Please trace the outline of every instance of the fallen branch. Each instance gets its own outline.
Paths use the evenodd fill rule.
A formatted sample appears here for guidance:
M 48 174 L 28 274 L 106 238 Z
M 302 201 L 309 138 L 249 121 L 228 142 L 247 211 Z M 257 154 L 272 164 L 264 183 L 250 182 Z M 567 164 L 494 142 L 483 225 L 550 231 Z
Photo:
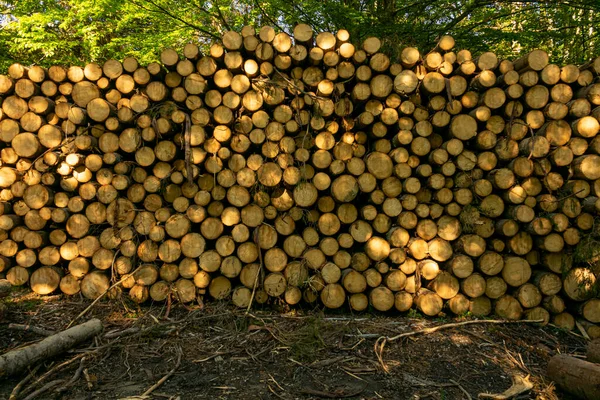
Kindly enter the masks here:
M 24 400 L 31 400 L 35 398 L 39 395 L 56 386 L 63 383 L 65 379 L 58 379 L 60 380 L 55 380 L 50 382 L 41 388 L 35 391 L 28 396 L 23 399 Z
M 533 384 L 529 380 L 529 375 L 524 378 L 520 376 L 516 375 L 513 378 L 513 383 L 511 387 L 504 392 L 499 394 L 491 394 L 483 393 L 479 394 L 479 399 L 507 400 L 511 399 L 521 394 L 529 391 L 533 388 Z
M 176 364 L 173 369 L 172 369 L 163 377 L 155 384 L 152 386 L 141 395 L 142 398 L 148 396 L 155 390 L 167 381 L 176 371 L 179 367 L 181 363 L 182 353 L 181 349 L 179 349 L 178 352 L 178 356 Z
M 421 379 L 406 373 L 404 373 L 403 376 L 404 380 L 408 382 L 409 384 L 414 386 L 431 387 L 445 388 L 450 387 L 456 387 L 465 395 L 465 399 L 472 400 L 472 398 L 466 389 L 460 385 L 457 381 L 450 379 L 449 382 L 451 383 L 439 383 L 435 382 L 425 379 Z
M 131 275 L 135 274 L 141 267 L 143 264 L 139 266 L 133 271 L 132 271 L 130 275 L 127 275 L 120 280 L 115 283 L 107 289 L 99 296 L 87 307 L 70 322 L 66 327 L 69 328 L 79 319 L 89 312 L 101 299 L 113 289 L 125 281 Z M 114 265 L 114 258 L 113 263 Z M 115 256 L 116 259 L 116 253 Z
M 9 400 L 16 400 L 20 393 L 20 392 L 24 385 L 32 379 L 37 371 L 41 368 L 42 364 L 38 364 L 37 366 L 33 368 L 30 373 L 15 386 L 12 391 L 9 397 Z
M 192 362 L 195 363 L 201 363 L 207 361 L 208 361 L 222 355 L 229 354 L 229 352 L 217 352 L 217 353 L 202 359 L 193 360 Z
M 130 327 L 132 328 L 127 328 L 122 330 L 109 332 L 104 335 L 104 339 L 112 339 L 126 335 L 137 333 L 141 330 L 137 327 Z
M 252 306 L 253 301 L 256 293 L 256 290 L 258 286 L 259 277 L 262 271 L 263 266 L 262 253 L 258 244 L 258 231 L 257 229 L 254 233 L 254 241 L 257 246 L 259 259 L 259 268 L 256 274 L 251 295 L 248 306 L 247 307 L 245 315 L 248 315 Z
M 328 392 L 317 390 L 307 388 L 300 390 L 300 393 L 327 398 L 331 398 L 335 399 L 344 398 L 354 397 L 360 394 L 366 389 L 366 384 L 363 388 L 357 391 L 347 393 L 343 390 L 339 389 L 333 392 Z
M 451 379 L 450 382 L 456 385 L 456 386 L 465 396 L 467 400 L 472 400 L 472 398 L 466 389 L 462 386 L 456 381 Z
M 98 319 L 93 319 L 82 324 L 48 337 L 37 343 L 18 349 L 8 352 L 0 357 L 0 376 L 4 376 L 16 374 L 31 365 L 46 359 L 53 357 L 66 351 L 79 343 L 97 335 L 103 330 L 103 323 Z
M 64 362 L 53 367 L 45 373 L 28 387 L 24 390 L 22 394 L 24 395 L 30 392 L 38 386 L 45 380 L 59 370 L 63 368 L 68 366 L 77 360 L 85 357 L 88 353 L 84 353 L 76 356 L 71 359 Z M 43 364 L 39 364 L 40 367 Z
M 469 320 L 471 321 L 466 321 L 441 325 L 433 327 L 425 328 L 420 330 L 403 333 L 392 337 L 387 337 L 381 336 L 380 339 L 384 339 L 388 342 L 395 341 L 403 338 L 417 335 L 422 334 L 428 334 L 436 332 L 440 330 L 448 329 L 462 326 L 480 324 L 506 324 L 529 323 L 540 323 L 544 320 L 519 320 L 515 321 L 503 320 Z
M 389 370 L 383 359 L 383 354 L 386 343 L 398 340 L 404 338 L 424 334 L 430 334 L 442 330 L 464 326 L 468 325 L 483 324 L 505 324 L 528 323 L 539 323 L 544 321 L 542 320 L 518 320 L 514 321 L 506 320 L 472 320 L 445 324 L 404 333 L 391 337 L 381 336 L 378 338 L 374 346 L 374 351 L 383 370 L 388 374 Z
M 80 377 L 85 365 L 86 357 L 82 357 L 81 360 L 79 368 L 77 370 L 73 376 L 66 384 L 55 390 L 55 392 L 59 393 L 65 391 L 71 386 L 75 384 Z
M 43 328 L 38 327 L 27 324 L 16 324 L 12 323 L 8 325 L 8 328 L 12 330 L 17 330 L 36 333 L 37 334 L 43 336 L 50 336 L 56 334 L 56 332 L 52 330 L 48 330 Z

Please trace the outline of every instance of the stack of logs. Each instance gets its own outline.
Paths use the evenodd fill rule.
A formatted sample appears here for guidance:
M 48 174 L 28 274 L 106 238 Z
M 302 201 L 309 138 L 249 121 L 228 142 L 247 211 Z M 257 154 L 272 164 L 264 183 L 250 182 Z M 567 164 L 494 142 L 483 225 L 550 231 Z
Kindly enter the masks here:
M 546 53 L 537 49 L 512 63 L 488 52 L 475 57 L 467 50 L 454 51 L 454 38 L 445 35 L 428 54 L 407 46 L 396 60 L 381 52 L 381 40 L 371 36 L 359 46 L 351 43 L 348 31 L 316 33 L 306 24 L 295 25 L 292 35 L 266 27 L 229 31 L 203 55 L 195 44 L 185 45 L 182 56 L 170 48 L 161 52 L 160 62 L 141 67 L 134 58 L 66 68 L 13 65 L 0 78 L 0 201 L 0 272 L 14 285 L 28 285 L 40 295 L 61 291 L 94 299 L 116 283 L 113 296 L 125 290 L 137 302 L 175 298 L 186 304 L 207 294 L 216 299 L 231 299 L 236 306 L 280 302 L 291 304 L 321 302 L 325 307 L 406 311 L 414 307 L 426 315 L 437 315 L 446 307 L 451 313 L 538 319 L 572 330 L 577 321 L 593 336 L 599 336 L 600 309 L 594 265 L 600 254 L 600 228 L 595 223 L 600 207 L 600 82 L 600 57 L 584 66 L 550 64 Z

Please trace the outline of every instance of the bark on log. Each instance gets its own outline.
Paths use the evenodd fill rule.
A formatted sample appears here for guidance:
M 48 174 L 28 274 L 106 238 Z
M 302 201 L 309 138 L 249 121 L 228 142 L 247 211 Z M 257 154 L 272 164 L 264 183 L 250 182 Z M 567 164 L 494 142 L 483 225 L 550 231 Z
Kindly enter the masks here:
M 62 353 L 70 349 L 76 345 L 93 337 L 100 333 L 103 329 L 103 325 L 101 321 L 97 319 L 93 319 L 82 324 L 73 327 L 46 338 L 40 342 L 30 345 L 26 347 L 14 350 L 0 356 L 0 376 L 4 376 L 13 375 L 23 370 L 29 366 Z
M 578 398 L 590 400 L 600 398 L 600 365 L 565 355 L 556 355 L 549 360 L 547 372 L 549 377 L 556 383 L 558 387 L 567 392 L 574 395 Z

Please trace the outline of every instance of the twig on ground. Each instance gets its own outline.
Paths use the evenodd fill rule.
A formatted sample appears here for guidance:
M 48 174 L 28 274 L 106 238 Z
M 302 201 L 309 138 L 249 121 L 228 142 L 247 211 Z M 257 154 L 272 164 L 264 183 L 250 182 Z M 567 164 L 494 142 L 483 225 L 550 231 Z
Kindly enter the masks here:
M 253 238 L 258 250 L 259 262 L 259 268 L 257 271 L 249 303 L 246 310 L 245 315 L 248 315 L 252 306 L 256 292 L 260 275 L 263 267 L 262 252 L 258 242 L 258 228 L 254 233 L 254 238 Z
M 79 379 L 82 373 L 86 359 L 86 357 L 82 357 L 79 368 L 77 370 L 73 376 L 66 384 L 55 390 L 55 392 L 59 393 L 65 391 L 71 386 L 75 384 Z
M 53 335 L 57 332 L 55 331 L 46 329 L 34 326 L 27 324 L 18 324 L 12 323 L 8 325 L 8 328 L 12 330 L 17 330 L 36 333 L 37 334 L 43 336 L 49 336 Z
M 374 347 L 374 351 L 377 358 L 381 366 L 385 373 L 389 373 L 389 369 L 385 363 L 383 359 L 383 353 L 386 341 L 386 339 L 381 337 L 375 342 Z
M 575 336 L 579 338 L 583 338 L 586 339 L 583 336 L 573 331 L 567 330 L 554 324 L 550 323 L 546 326 L 552 327 L 559 330 L 566 332 L 568 334 Z
M 281 391 L 285 391 L 275 379 L 270 373 L 269 376 L 271 380 L 272 380 Z
M 529 391 L 533 388 L 533 384 L 529 380 L 530 375 L 528 375 L 524 378 L 518 375 L 514 375 L 512 379 L 512 386 L 504 392 L 496 394 L 480 393 L 478 397 L 481 399 L 506 400 L 511 399 L 521 394 Z
M 182 352 L 181 348 L 179 348 L 177 353 L 178 353 L 176 364 L 172 369 L 155 384 L 152 386 L 141 395 L 141 397 L 144 397 L 149 395 L 155 390 L 163 384 L 174 374 L 181 364 Z
M 169 318 L 172 302 L 171 294 L 170 292 L 167 296 L 167 304 L 165 313 L 164 318 L 165 320 Z
M 93 386 L 93 384 L 87 368 L 86 367 L 83 371 L 84 376 L 86 381 L 88 390 L 92 390 Z
M 31 400 L 43 393 L 64 382 L 64 379 L 59 379 L 50 382 L 39 389 L 35 391 L 23 399 L 24 400 Z
M 506 324 L 529 323 L 540 323 L 544 320 L 519 320 L 515 321 L 501 320 L 469 320 L 471 321 L 466 321 L 454 323 L 450 323 L 422 329 L 420 330 L 403 333 L 392 337 L 386 337 L 382 336 L 387 342 L 395 341 L 402 338 L 422 334 L 428 334 L 433 333 L 437 331 L 461 326 L 479 324 Z
M 583 337 L 587 340 L 590 341 L 591 339 L 590 337 L 583 326 L 581 324 L 579 321 L 576 321 L 576 326 L 580 332 Z
M 193 360 L 192 362 L 195 363 L 201 363 L 215 358 L 221 355 L 229 354 L 229 352 L 217 352 L 217 353 L 202 359 Z
M 270 392 L 276 396 L 277 398 L 284 399 L 284 397 L 274 391 L 274 390 L 269 383 L 268 385 L 267 383 L 267 386 Z
M 369 339 L 380 338 L 381 336 L 381 334 L 372 333 L 374 334 L 365 333 L 367 334 L 345 334 L 345 336 L 350 337 L 362 338 L 360 339 L 362 340 Z
M 84 353 L 76 356 L 69 360 L 55 366 L 50 369 L 23 391 L 23 394 L 29 393 L 31 391 L 36 387 L 40 385 L 43 381 L 56 372 L 61 369 L 84 357 L 90 353 Z
M 450 379 L 452 380 L 448 380 L 452 383 L 465 395 L 468 400 L 472 400 L 472 398 L 466 389 L 460 385 L 457 381 Z
M 104 339 L 113 339 L 122 336 L 139 332 L 141 328 L 135 327 L 130 327 L 132 328 L 127 328 L 123 330 L 117 331 L 113 331 L 109 332 L 104 335 Z
M 9 400 L 16 400 L 20 393 L 20 392 L 24 385 L 32 379 L 37 371 L 41 368 L 42 364 L 41 363 L 34 367 L 31 371 L 31 372 L 14 387 L 9 397 Z
M 328 392 L 317 390 L 306 388 L 308 389 L 300 389 L 300 393 L 316 396 L 328 398 L 332 398 L 336 399 L 354 397 L 361 393 L 366 389 L 367 385 L 364 386 L 364 387 L 357 391 L 346 393 L 342 390 L 337 390 L 334 392 Z
M 389 369 L 383 359 L 383 354 L 386 343 L 398 340 L 404 338 L 422 334 L 428 334 L 443 330 L 462 326 L 478 324 L 504 324 L 527 323 L 539 323 L 544 321 L 542 320 L 519 320 L 515 321 L 501 320 L 471 320 L 461 322 L 445 324 L 404 333 L 391 337 L 381 336 L 378 338 L 374 346 L 374 351 L 385 373 L 389 373 Z
M 342 371 L 352 377 L 358 380 L 365 382 L 367 382 L 366 380 L 350 372 L 343 368 L 342 367 Z
M 87 307 L 70 322 L 67 326 L 67 328 L 71 327 L 74 323 L 86 314 L 107 294 L 113 289 L 125 281 L 131 275 L 135 273 L 141 268 L 143 264 L 139 265 L 130 275 L 127 275 L 120 280 L 115 283 L 107 289 L 99 296 Z M 116 259 L 116 253 L 115 256 Z M 114 259 L 113 262 L 114 264 Z

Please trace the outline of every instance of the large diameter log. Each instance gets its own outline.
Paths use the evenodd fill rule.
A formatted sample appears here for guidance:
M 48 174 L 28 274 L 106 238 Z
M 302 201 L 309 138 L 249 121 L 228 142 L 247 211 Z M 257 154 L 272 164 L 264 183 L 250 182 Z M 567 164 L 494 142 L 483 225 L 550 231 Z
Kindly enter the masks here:
M 436 293 L 425 289 L 421 289 L 418 293 L 415 301 L 417 308 L 426 315 L 430 316 L 434 316 L 440 313 L 442 309 L 443 305 L 443 301 L 441 297 Z
M 600 156 L 594 154 L 577 157 L 573 162 L 572 167 L 576 178 L 591 180 L 595 180 L 600 178 Z
M 586 268 L 574 268 L 567 273 L 563 281 L 563 289 L 566 295 L 571 299 L 577 301 L 583 301 L 589 299 L 593 294 L 593 289 L 596 283 L 596 277 L 593 272 Z
M 581 399 L 590 400 L 600 399 L 600 365 L 562 354 L 553 357 L 549 360 L 547 371 L 548 377 L 554 381 L 559 388 Z
M 46 338 L 40 342 L 12 351 L 0 356 L 0 376 L 5 376 L 12 375 L 24 370 L 29 366 L 62 353 L 70 349 L 76 345 L 93 337 L 100 333 L 103 329 L 103 323 L 98 319 L 93 319 L 82 324 L 78 325 Z
M 517 320 L 521 318 L 523 310 L 518 300 L 513 297 L 509 295 L 503 295 L 496 303 L 495 308 L 495 312 L 499 317 L 511 320 Z

